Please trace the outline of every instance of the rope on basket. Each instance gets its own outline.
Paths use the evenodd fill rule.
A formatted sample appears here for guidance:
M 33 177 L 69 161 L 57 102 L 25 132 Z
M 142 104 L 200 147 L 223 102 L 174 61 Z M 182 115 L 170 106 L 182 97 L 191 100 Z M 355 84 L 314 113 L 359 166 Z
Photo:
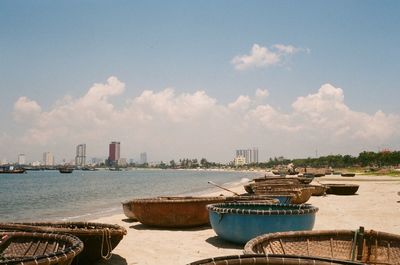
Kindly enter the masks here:
M 112 251 L 111 237 L 111 233 L 109 229 L 107 228 L 106 228 L 102 230 L 102 237 L 101 250 L 101 254 L 102 258 L 108 260 L 110 259 L 112 255 L 111 251 Z M 104 240 L 107 248 L 106 253 L 106 255 L 105 256 L 103 252 L 104 246 Z

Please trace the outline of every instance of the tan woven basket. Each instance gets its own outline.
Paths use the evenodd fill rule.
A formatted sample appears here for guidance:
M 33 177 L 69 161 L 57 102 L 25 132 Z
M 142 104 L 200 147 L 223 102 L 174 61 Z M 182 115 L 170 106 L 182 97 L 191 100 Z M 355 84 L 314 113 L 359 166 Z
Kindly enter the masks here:
M 24 232 L 0 231 L 0 264 L 9 265 L 13 264 L 34 265 L 70 265 L 74 257 L 82 251 L 83 247 L 82 241 L 71 235 Z
M 398 235 L 370 230 L 365 231 L 361 227 L 358 231 L 345 230 L 333 230 L 289 232 L 267 234 L 255 238 L 249 241 L 245 247 L 245 253 L 298 255 L 303 256 L 313 256 L 346 260 L 359 261 L 369 264 L 400 264 L 400 236 Z

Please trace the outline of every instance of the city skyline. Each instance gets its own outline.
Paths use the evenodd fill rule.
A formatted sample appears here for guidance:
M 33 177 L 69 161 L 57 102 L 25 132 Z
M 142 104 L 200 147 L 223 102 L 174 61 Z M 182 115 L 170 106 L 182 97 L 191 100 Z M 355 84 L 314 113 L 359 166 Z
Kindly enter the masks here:
M 0 150 L 0 159 L 14 162 L 19 154 L 25 154 L 28 161 L 40 161 L 44 151 L 51 150 L 56 159 L 74 158 L 76 144 L 83 142 L 90 146 L 91 157 L 102 157 L 108 152 L 107 143 L 115 138 L 125 144 L 120 157 L 137 157 L 138 150 L 146 150 L 154 161 L 167 161 L 181 157 L 204 157 L 217 162 L 232 161 L 232 151 L 244 146 L 258 146 L 260 159 L 277 156 L 292 158 L 320 155 L 345 154 L 355 155 L 365 150 L 400 149 L 400 106 L 397 101 L 400 95 L 398 70 L 400 66 L 400 35 L 396 33 L 400 25 L 400 1 L 355 1 L 305 2 L 258 1 L 253 3 L 224 1 L 186 2 L 119 2 L 97 1 L 95 11 L 92 4 L 50 0 L 17 2 L 0 1 L 0 72 L 0 87 L 2 94 L 0 101 L 0 145 L 10 147 Z

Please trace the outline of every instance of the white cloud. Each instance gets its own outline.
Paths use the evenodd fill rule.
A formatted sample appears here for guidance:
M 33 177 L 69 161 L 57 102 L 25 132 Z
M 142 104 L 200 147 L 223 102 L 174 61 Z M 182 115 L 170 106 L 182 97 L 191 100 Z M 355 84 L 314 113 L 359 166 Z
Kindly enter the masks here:
M 309 50 L 298 48 L 291 45 L 275 44 L 270 48 L 261 46 L 257 44 L 253 44 L 252 48 L 249 55 L 242 55 L 236 56 L 230 61 L 234 66 L 236 70 L 245 70 L 253 68 L 261 68 L 266 67 L 272 65 L 276 65 L 280 64 L 289 56 L 301 51 L 309 51 Z
M 228 104 L 228 106 L 230 109 L 245 110 L 246 110 L 250 107 L 251 103 L 251 99 L 247 96 L 240 95 L 234 102 Z
M 21 132 L 13 136 L 13 142 L 25 153 L 32 157 L 31 153 L 40 154 L 45 151 L 53 151 L 59 159 L 73 157 L 76 144 L 84 142 L 88 147 L 88 156 L 106 156 L 108 141 L 121 140 L 122 155 L 131 158 L 143 151 L 147 151 L 152 160 L 165 160 L 176 158 L 204 156 L 211 160 L 224 161 L 231 159 L 236 148 L 258 146 L 262 155 L 268 156 L 279 155 L 304 156 L 314 154 L 316 145 L 321 152 L 357 152 L 382 143 L 394 142 L 400 135 L 400 119 L 398 115 L 388 114 L 381 111 L 371 114 L 355 111 L 345 104 L 344 91 L 329 84 L 322 85 L 316 93 L 301 97 L 293 102 L 291 111 L 285 113 L 265 102 L 269 94 L 267 90 L 257 89 L 253 97 L 241 95 L 233 102 L 222 105 L 203 91 L 191 93 L 177 93 L 172 87 L 160 91 L 146 90 L 136 97 L 127 100 L 123 106 L 117 106 L 110 101 L 112 97 L 122 97 L 125 85 L 113 76 L 104 84 L 95 84 L 80 98 L 65 97 L 47 110 L 43 110 L 38 103 L 25 97 L 18 99 L 14 106 L 14 116 L 16 121 L 25 126 Z M 28 120 L 32 123 L 22 122 Z
M 267 89 L 257 89 L 255 94 L 256 96 L 256 98 L 261 99 L 263 99 L 269 96 L 269 93 Z
M 277 49 L 278 52 L 283 53 L 289 54 L 293 54 L 299 51 L 300 51 L 300 49 L 295 47 L 291 45 L 275 44 L 277 45 L 273 45 L 273 47 Z
M 15 102 L 14 107 L 14 118 L 16 121 L 23 122 L 28 122 L 33 119 L 36 119 L 39 114 L 40 114 L 41 110 L 41 108 L 37 102 L 29 99 L 25 97 L 21 97 Z

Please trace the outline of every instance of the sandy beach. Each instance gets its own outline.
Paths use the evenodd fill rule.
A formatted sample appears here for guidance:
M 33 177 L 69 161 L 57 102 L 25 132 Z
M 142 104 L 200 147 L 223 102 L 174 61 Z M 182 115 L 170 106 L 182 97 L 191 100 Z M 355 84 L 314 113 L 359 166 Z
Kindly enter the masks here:
M 139 264 L 186 264 L 197 260 L 211 257 L 238 254 L 242 254 L 243 246 L 231 244 L 218 238 L 210 226 L 183 230 L 162 229 L 147 227 L 137 222 L 132 222 L 125 217 L 121 208 L 121 214 L 101 218 L 91 221 L 122 225 L 127 229 L 128 233 L 113 252 L 113 256 L 110 260 L 97 263 L 98 264 L 126 265 Z M 400 196 L 396 193 L 400 192 L 400 178 L 376 176 L 357 176 L 350 179 L 332 175 L 318 178 L 319 183 L 352 183 L 360 185 L 357 195 L 347 196 L 330 195 L 319 197 L 313 197 L 307 202 L 319 208 L 316 218 L 314 230 L 323 229 L 356 229 L 360 226 L 370 229 L 400 234 Z M 241 194 L 245 191 L 239 182 L 229 188 Z M 222 190 L 218 192 L 204 195 L 218 195 L 223 194 L 232 195 Z M 312 183 L 318 184 L 316 180 Z

